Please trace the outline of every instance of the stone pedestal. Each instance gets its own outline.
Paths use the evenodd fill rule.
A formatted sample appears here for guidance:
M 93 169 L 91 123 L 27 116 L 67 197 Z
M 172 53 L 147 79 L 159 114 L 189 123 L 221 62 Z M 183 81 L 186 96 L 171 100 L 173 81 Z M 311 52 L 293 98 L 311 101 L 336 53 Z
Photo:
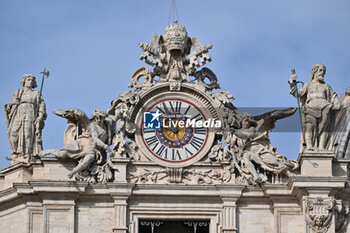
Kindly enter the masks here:
M 298 161 L 300 165 L 301 171 L 300 175 L 305 176 L 332 176 L 332 170 L 333 172 L 332 166 L 332 162 L 335 157 L 334 153 L 330 151 L 310 151 L 303 153 L 299 154 Z
M 114 170 L 114 182 L 120 183 L 118 182 L 125 183 L 127 182 L 127 176 L 128 172 L 127 167 L 130 162 L 130 158 L 113 158 L 112 161 L 114 165 L 117 169 Z
M 41 160 L 43 165 L 42 168 L 44 170 L 40 171 L 39 165 L 36 169 L 37 169 L 36 173 L 38 174 L 42 173 L 43 177 L 41 179 L 53 180 L 66 181 L 70 181 L 68 180 L 75 181 L 74 177 L 70 178 L 68 178 L 67 174 L 78 164 L 73 160 L 60 160 L 56 158 L 52 157 L 46 157 Z

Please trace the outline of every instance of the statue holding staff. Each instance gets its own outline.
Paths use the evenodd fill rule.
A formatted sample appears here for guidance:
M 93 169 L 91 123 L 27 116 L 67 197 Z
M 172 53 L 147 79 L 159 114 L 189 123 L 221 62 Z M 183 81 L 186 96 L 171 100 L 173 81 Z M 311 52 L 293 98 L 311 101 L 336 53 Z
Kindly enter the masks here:
M 17 89 L 13 95 L 12 100 L 11 100 L 5 104 L 5 117 L 6 119 L 8 136 L 12 155 L 11 160 L 14 161 L 24 161 L 32 155 L 38 155 L 42 148 L 42 130 L 44 126 L 44 121 L 47 116 L 45 103 L 40 92 L 32 89 L 37 87 L 35 76 L 31 74 L 24 74 L 20 83 L 24 87 L 21 89 Z
M 311 73 L 311 81 L 306 83 L 299 88 L 297 93 L 295 85 L 291 85 L 290 93 L 295 97 L 300 97 L 300 100 L 303 112 L 303 131 L 305 135 L 306 150 L 323 150 L 327 149 L 327 145 L 331 134 L 330 133 L 335 111 L 339 110 L 341 106 L 337 95 L 328 84 L 323 80 L 326 73 L 326 66 L 320 63 L 316 63 L 312 68 Z M 296 82 L 297 75 L 293 73 L 290 77 L 289 82 L 291 84 Z

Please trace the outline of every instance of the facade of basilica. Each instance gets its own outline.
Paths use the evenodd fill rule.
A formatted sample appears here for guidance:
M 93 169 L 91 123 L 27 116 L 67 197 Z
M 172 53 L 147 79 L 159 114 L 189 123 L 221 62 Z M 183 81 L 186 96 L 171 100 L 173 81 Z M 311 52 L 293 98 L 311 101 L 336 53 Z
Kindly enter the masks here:
M 311 81 L 300 86 L 294 73 L 289 80 L 291 94 L 301 103 L 299 108 L 278 109 L 256 116 L 238 111 L 234 104 L 234 98 L 229 92 L 221 89 L 215 73 L 204 65 L 212 60 L 208 54 L 213 45 L 202 45 L 196 37 L 189 37 L 185 27 L 175 22 L 165 29 L 164 35 L 154 34 L 150 43 L 139 43 L 143 53 L 141 57 L 151 68 L 141 67 L 132 74 L 129 90 L 122 93 L 112 101 L 109 110 L 96 109 L 90 116 L 78 108 L 55 110 L 54 114 L 67 120 L 63 147 L 43 150 L 41 134 L 47 114 L 45 103 L 40 91 L 34 90 L 37 85 L 34 75 L 24 74 L 20 83 L 23 88 L 16 90 L 12 98 L 4 107 L 11 151 L 11 166 L 0 170 L 0 232 L 57 233 L 103 232 L 126 233 L 263 233 L 348 233 L 350 188 L 349 182 L 350 139 L 350 89 L 339 98 L 324 80 L 326 69 L 324 64 L 314 64 Z M 277 153 L 269 138 L 269 133 L 275 126 L 276 121 L 299 113 L 302 117 L 301 149 L 297 160 L 288 160 L 284 155 Z

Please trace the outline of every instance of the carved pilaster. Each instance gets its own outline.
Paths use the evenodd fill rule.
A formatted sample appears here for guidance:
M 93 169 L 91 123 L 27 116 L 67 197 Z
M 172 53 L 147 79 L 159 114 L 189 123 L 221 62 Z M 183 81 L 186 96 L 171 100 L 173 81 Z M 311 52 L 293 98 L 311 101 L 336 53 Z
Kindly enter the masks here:
M 238 232 L 236 226 L 237 226 L 236 219 L 236 214 L 237 206 L 236 201 L 237 203 L 237 198 L 230 198 L 224 197 L 223 199 L 222 197 L 223 203 L 222 217 L 223 215 L 222 232 L 225 233 L 236 233 Z
M 236 186 L 226 185 L 217 185 L 217 187 L 220 193 L 221 198 L 223 203 L 222 208 L 222 233 L 236 233 L 238 232 L 237 225 L 237 202 L 242 194 L 242 192 L 245 186 L 241 186 L 237 185 Z
M 115 226 L 113 230 L 113 233 L 126 233 L 128 232 L 127 223 L 127 201 L 128 197 L 123 196 L 121 197 L 112 197 L 114 198 L 115 210 Z
M 129 218 L 128 205 L 128 200 L 132 192 L 133 185 L 127 184 L 118 184 L 114 183 L 112 184 L 108 184 L 110 191 L 112 197 L 114 201 L 115 215 L 115 225 L 113 229 L 113 233 L 128 233 Z

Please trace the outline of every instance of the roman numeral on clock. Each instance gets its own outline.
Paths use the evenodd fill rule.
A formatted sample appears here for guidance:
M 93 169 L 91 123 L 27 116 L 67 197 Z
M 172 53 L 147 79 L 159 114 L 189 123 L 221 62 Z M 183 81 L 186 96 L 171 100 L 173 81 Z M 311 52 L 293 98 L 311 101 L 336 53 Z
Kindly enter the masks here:
M 170 108 L 173 113 L 175 112 L 176 113 L 180 113 L 182 102 L 176 101 L 175 102 L 175 103 L 171 101 L 169 101 Z
M 163 108 L 162 110 L 159 106 L 156 106 L 156 109 L 160 111 L 162 114 L 166 114 L 164 110 L 163 112 Z
M 177 159 L 176 158 L 176 157 L 180 158 L 178 160 L 180 160 L 182 160 L 179 150 L 175 149 L 172 149 L 172 160 L 177 160 Z
M 151 136 L 153 137 L 145 138 L 147 144 L 150 146 L 159 140 L 157 138 L 156 136 Z
M 143 133 L 154 133 L 155 130 L 153 129 L 143 129 Z
M 197 151 L 199 150 L 204 142 L 204 139 L 199 138 L 195 136 L 194 136 L 190 143 Z
M 199 112 L 198 114 L 191 118 L 191 120 L 195 119 L 196 121 L 200 120 L 204 119 L 203 118 Z
M 194 133 L 197 134 L 205 135 L 207 130 L 205 129 L 207 128 L 201 127 L 199 128 L 194 128 Z
M 186 115 L 187 114 L 191 107 L 191 105 L 189 105 L 183 114 L 184 115 Z
M 192 152 L 185 147 L 186 148 L 184 148 L 186 152 L 190 154 L 192 157 L 193 153 L 194 152 Z
M 164 158 L 167 158 L 168 148 L 167 149 L 164 145 L 160 145 L 162 146 L 157 150 L 156 154 L 161 157 L 162 157 L 162 154 L 164 154 Z
M 169 103 L 170 107 L 171 108 L 172 108 L 171 106 L 171 102 L 163 102 L 157 106 L 156 105 L 156 109 L 157 109 L 164 114 L 168 115 L 172 113 L 169 111 L 169 106 L 167 106 Z

